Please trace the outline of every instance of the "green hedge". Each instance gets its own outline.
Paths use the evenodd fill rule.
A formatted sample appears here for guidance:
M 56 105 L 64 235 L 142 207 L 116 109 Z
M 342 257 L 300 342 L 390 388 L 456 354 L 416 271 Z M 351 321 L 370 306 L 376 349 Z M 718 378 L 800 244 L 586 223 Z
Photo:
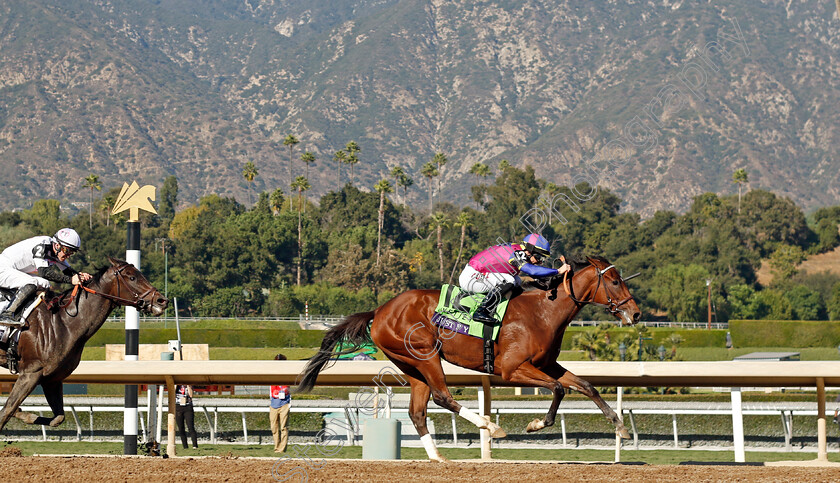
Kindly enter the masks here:
M 731 335 L 736 346 L 741 347 L 835 347 L 840 343 L 840 321 L 788 321 L 766 320 L 730 320 L 729 324 Z
M 320 347 L 325 332 L 317 330 L 283 329 L 251 329 L 181 328 L 182 343 L 196 344 L 205 343 L 212 347 L 248 347 L 255 348 L 264 347 L 268 348 L 293 347 Z M 684 339 L 680 347 L 724 347 L 726 330 L 700 330 L 661 328 L 653 328 L 648 332 L 654 339 L 646 343 L 660 344 L 673 333 L 679 334 Z M 175 328 L 156 328 L 140 327 L 140 344 L 164 344 L 178 336 Z M 125 328 L 104 327 L 95 334 L 86 345 L 91 346 L 103 346 L 107 344 L 125 344 Z M 570 350 L 574 337 L 582 332 L 595 330 L 591 327 L 570 327 L 563 338 L 562 350 Z M 609 331 L 615 340 L 625 334 L 633 334 L 633 328 L 616 328 Z M 738 346 L 746 346 L 739 341 Z
M 729 327 L 735 347 L 837 347 L 840 342 L 840 321 L 782 321 L 760 320 L 731 320 Z M 324 335 L 323 331 L 313 330 L 258 328 L 233 328 L 227 329 L 215 328 L 181 328 L 183 343 L 205 343 L 214 347 L 319 347 Z M 682 336 L 681 347 L 724 347 L 727 329 L 707 329 L 650 328 L 648 334 L 654 339 L 646 343 L 659 345 L 673 333 Z M 103 346 L 107 344 L 123 344 L 125 340 L 125 329 L 108 324 L 97 332 L 86 345 L 91 346 Z M 177 338 L 176 330 L 172 328 L 153 328 L 143 327 L 140 331 L 140 343 L 165 343 L 169 340 Z M 594 330 L 594 327 L 569 327 L 563 339 L 562 350 L 570 350 L 574 337 L 582 332 Z M 617 327 L 608 331 L 615 341 L 624 334 L 633 334 L 633 328 Z
M 711 329 L 713 330 L 699 329 L 661 328 L 650 328 L 648 334 L 654 340 L 645 343 L 657 345 L 661 344 L 672 334 L 677 334 L 681 336 L 683 340 L 679 347 L 725 347 L 725 342 L 726 330 L 720 329 Z M 572 342 L 575 336 L 583 332 L 595 330 L 595 327 L 569 327 L 564 335 L 561 350 L 571 350 Z M 623 327 L 617 327 L 608 331 L 613 340 L 617 340 L 625 335 L 634 335 L 634 329 Z
M 279 330 L 263 329 L 226 330 L 220 329 L 181 329 L 181 341 L 186 344 L 200 344 L 205 343 L 213 347 L 319 347 L 324 336 L 324 332 L 317 330 L 293 330 L 283 329 Z M 107 344 L 125 344 L 125 329 L 103 328 L 94 335 L 86 345 L 91 346 L 103 346 Z M 164 344 L 177 337 L 176 329 L 140 328 L 140 343 L 147 344 Z

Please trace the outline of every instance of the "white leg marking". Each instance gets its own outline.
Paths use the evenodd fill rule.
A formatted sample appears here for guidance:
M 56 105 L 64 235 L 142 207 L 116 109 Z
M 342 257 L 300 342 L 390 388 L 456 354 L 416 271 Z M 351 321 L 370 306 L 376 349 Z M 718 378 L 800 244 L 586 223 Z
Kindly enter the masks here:
M 474 424 L 479 428 L 487 428 L 487 421 L 476 413 L 467 408 L 462 406 L 459 412 L 459 416 L 463 417 Z
M 442 456 L 434 443 L 434 442 L 430 433 L 428 433 L 420 438 L 430 460 L 437 461 L 442 461 L 444 460 Z

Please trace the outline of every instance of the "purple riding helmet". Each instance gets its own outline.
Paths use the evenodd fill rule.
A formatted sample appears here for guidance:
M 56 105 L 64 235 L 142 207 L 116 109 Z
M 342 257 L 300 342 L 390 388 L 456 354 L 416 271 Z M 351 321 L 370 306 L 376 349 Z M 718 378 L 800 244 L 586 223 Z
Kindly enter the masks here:
M 532 253 L 545 257 L 550 256 L 550 246 L 547 240 L 542 236 L 536 233 L 533 233 L 526 236 L 523 241 L 525 245 L 525 249 Z

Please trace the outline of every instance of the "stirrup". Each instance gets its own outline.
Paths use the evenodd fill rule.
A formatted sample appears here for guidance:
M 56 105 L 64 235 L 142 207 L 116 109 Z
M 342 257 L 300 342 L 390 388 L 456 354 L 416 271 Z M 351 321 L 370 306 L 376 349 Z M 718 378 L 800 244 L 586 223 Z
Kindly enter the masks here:
M 495 310 L 492 312 L 485 310 L 478 309 L 474 313 L 472 317 L 473 320 L 480 322 L 486 325 L 494 324 L 498 322 L 494 315 Z

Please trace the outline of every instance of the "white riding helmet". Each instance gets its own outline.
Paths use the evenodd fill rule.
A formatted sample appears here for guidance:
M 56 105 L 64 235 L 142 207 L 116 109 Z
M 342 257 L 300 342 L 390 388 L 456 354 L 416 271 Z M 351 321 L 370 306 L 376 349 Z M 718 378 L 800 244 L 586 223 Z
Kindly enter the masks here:
M 79 235 L 74 229 L 70 228 L 62 228 L 56 232 L 53 238 L 56 242 L 64 246 L 77 250 L 81 249 L 81 240 Z

